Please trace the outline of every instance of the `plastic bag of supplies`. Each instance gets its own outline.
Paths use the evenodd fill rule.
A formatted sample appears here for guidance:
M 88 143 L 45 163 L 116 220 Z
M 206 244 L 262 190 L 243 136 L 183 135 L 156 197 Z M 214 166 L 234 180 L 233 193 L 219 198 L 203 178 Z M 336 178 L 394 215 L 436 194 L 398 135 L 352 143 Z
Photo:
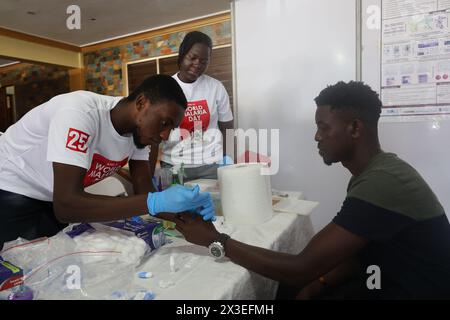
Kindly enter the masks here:
M 70 225 L 53 237 L 29 241 L 20 238 L 4 244 L 4 248 L 0 255 L 4 261 L 9 261 L 23 270 L 24 278 L 23 285 L 32 291 L 33 299 L 43 299 L 48 300 L 59 299 L 133 299 L 143 288 L 137 288 L 133 283 L 133 279 L 136 275 L 136 269 L 145 259 L 166 242 L 165 236 L 161 224 L 140 219 L 127 219 L 108 223 L 76 224 Z

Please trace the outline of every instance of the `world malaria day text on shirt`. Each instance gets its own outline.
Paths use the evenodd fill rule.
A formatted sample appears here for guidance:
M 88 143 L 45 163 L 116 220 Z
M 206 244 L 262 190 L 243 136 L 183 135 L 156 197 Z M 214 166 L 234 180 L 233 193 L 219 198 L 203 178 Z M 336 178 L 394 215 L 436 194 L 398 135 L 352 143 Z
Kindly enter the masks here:
M 194 101 L 189 102 L 182 122 L 180 128 L 187 130 L 189 132 L 194 132 L 194 126 L 195 122 L 202 122 L 202 131 L 206 131 L 209 125 L 210 119 L 210 112 L 208 106 L 207 100 L 200 100 Z

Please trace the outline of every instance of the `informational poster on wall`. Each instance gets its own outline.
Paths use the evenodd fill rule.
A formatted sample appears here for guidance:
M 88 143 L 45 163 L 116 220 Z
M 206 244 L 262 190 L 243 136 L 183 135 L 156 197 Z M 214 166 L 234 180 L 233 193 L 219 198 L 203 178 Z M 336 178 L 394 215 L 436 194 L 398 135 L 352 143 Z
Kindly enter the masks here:
M 450 115 L 450 28 L 449 24 L 450 14 L 450 0 L 382 0 L 381 57 L 381 96 L 383 104 L 382 116 L 388 117 L 411 116 L 424 117 L 440 115 Z

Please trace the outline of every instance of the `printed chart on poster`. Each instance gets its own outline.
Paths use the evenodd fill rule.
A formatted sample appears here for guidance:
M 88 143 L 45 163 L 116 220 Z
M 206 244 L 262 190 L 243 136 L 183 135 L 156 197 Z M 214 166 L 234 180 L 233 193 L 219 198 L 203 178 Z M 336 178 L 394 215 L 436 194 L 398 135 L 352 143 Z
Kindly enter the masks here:
M 383 104 L 382 116 L 386 117 L 405 116 L 415 116 L 420 117 L 434 115 L 450 115 L 450 29 L 449 25 L 450 11 L 450 0 L 383 0 L 381 11 L 381 97 Z

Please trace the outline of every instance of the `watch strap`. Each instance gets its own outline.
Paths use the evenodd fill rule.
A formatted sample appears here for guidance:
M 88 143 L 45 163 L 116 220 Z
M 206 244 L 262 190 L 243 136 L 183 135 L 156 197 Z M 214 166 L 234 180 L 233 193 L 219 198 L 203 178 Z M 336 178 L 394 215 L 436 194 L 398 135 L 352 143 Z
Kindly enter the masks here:
M 217 242 L 219 242 L 223 247 L 225 250 L 225 245 L 228 239 L 230 239 L 230 236 L 229 235 L 224 233 L 220 233 L 217 238 L 216 241 Z

